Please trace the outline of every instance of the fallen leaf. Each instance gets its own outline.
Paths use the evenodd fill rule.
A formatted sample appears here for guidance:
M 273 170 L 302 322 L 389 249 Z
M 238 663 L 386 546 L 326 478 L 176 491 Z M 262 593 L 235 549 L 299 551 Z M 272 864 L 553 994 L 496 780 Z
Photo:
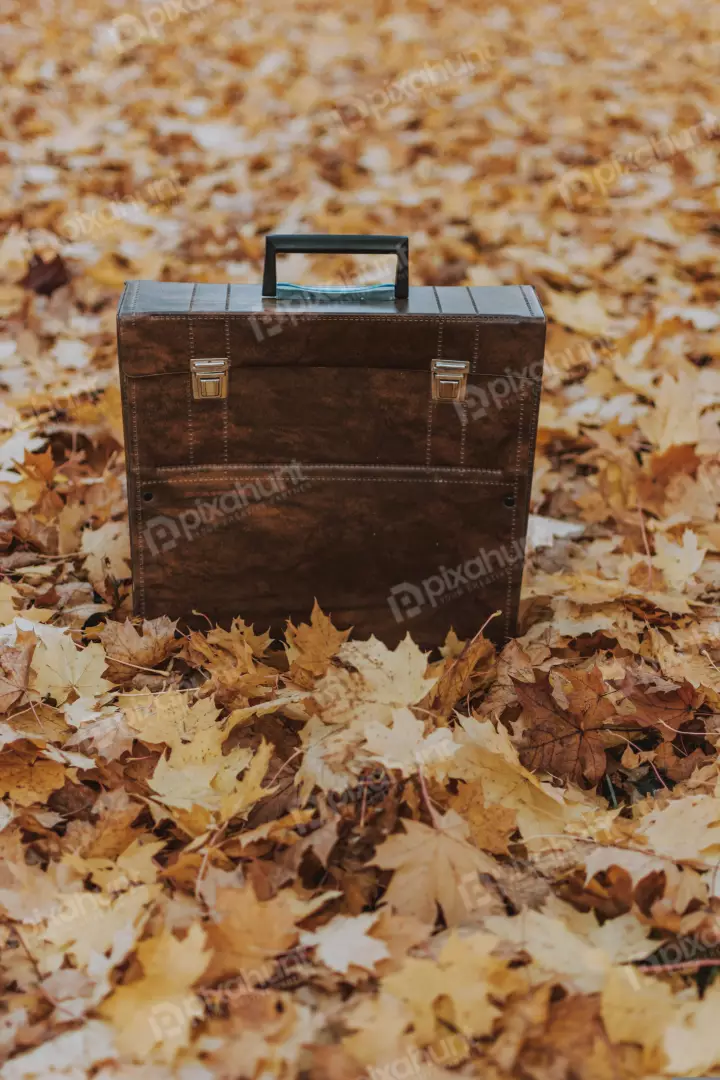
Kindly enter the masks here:
M 110 688 L 111 684 L 102 677 L 107 665 L 105 653 L 101 645 L 94 643 L 78 649 L 69 634 L 59 634 L 51 638 L 41 640 L 35 650 L 32 660 L 33 677 L 30 684 L 40 697 L 51 697 L 58 705 L 66 702 L 73 692 L 82 698 L 100 696 Z
M 390 955 L 386 943 L 369 936 L 367 932 L 377 920 L 378 915 L 372 913 L 353 917 L 337 916 L 315 932 L 305 931 L 299 936 L 301 944 L 315 947 L 317 959 L 333 970 L 345 974 L 352 965 L 372 971 L 377 963 Z
M 193 1020 L 203 1015 L 203 1004 L 192 988 L 206 969 L 210 960 L 210 952 L 205 950 L 205 932 L 199 923 L 193 923 L 182 942 L 167 930 L 142 942 L 137 949 L 137 957 L 143 972 L 141 977 L 118 987 L 100 1008 L 101 1015 L 112 1023 L 118 1049 L 132 1060 L 144 1061 L 154 1050 L 165 1062 L 172 1062 L 180 1050 L 189 1044 Z
M 217 890 L 213 913 L 213 920 L 208 927 L 208 944 L 214 950 L 207 977 L 212 981 L 241 973 L 246 987 L 253 990 L 271 979 L 275 959 L 294 945 L 298 939 L 297 914 L 287 892 L 280 892 L 277 897 L 267 901 L 259 901 L 252 886 L 248 884 L 241 888 L 226 888 Z
M 616 712 L 599 671 L 595 668 L 589 672 L 564 670 L 561 675 L 570 685 L 571 689 L 567 696 L 567 708 L 561 708 L 553 697 L 550 677 L 546 675 L 536 683 L 515 682 L 516 694 L 523 707 L 525 729 L 521 759 L 526 766 L 543 770 L 554 776 L 571 778 L 578 782 L 598 783 L 606 769 L 605 750 L 602 729 L 615 716 Z M 560 673 L 557 668 L 553 675 L 557 679 Z
M 491 857 L 472 847 L 468 842 L 468 827 L 456 813 L 449 811 L 435 829 L 409 819 L 404 822 L 404 831 L 388 838 L 378 849 L 373 859 L 375 865 L 395 872 L 383 899 L 403 914 L 413 916 L 425 924 L 434 924 L 439 906 L 448 925 L 457 925 L 469 916 L 479 890 L 478 873 L 494 875 L 498 866 Z
M 349 636 L 349 631 L 339 631 L 334 627 L 330 618 L 324 614 L 315 600 L 309 624 L 301 623 L 297 628 L 289 621 L 285 632 L 286 650 L 290 668 L 290 675 L 294 682 L 306 689 L 311 689 L 315 681 L 326 673 L 330 661 L 338 652 Z
M 37 640 L 32 632 L 18 631 L 15 645 L 11 646 L 0 645 L 0 713 L 5 713 L 22 698 L 29 686 L 30 667 Z
M 140 668 L 151 669 L 160 665 L 176 649 L 175 634 L 176 623 L 165 617 L 157 619 L 143 622 L 141 635 L 128 619 L 125 623 L 107 622 L 99 636 L 106 653 L 108 662 L 107 671 L 108 676 L 116 685 L 131 681 Z

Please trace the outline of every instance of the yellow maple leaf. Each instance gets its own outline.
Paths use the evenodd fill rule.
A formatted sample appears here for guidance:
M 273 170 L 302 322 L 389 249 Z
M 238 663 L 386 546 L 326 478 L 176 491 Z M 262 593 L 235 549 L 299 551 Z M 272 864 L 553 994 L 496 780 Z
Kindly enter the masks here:
M 299 916 L 290 893 L 287 889 L 268 901 L 259 900 L 252 886 L 248 884 L 240 888 L 221 888 L 217 890 L 213 907 L 213 919 L 208 928 L 208 941 L 215 951 L 207 977 L 212 981 L 241 972 L 247 989 L 254 989 L 270 979 L 276 957 L 294 945 L 298 937 L 296 922 Z
M 679 373 L 677 378 L 668 372 L 664 372 L 655 399 L 655 409 L 638 418 L 639 427 L 654 445 L 657 452 L 662 453 L 674 446 L 697 444 L 700 438 L 700 410 L 697 404 L 697 383 L 695 377 L 691 377 L 684 371 Z
M 484 797 L 488 804 L 499 804 L 516 812 L 518 825 L 524 838 L 529 839 L 535 836 L 550 836 L 562 833 L 565 825 L 580 818 L 584 809 L 594 806 L 590 795 L 584 796 L 578 789 L 574 789 L 572 800 L 540 779 L 521 764 L 518 752 L 505 728 L 501 725 L 496 726 L 489 720 L 480 721 L 472 717 L 460 717 L 461 728 L 457 736 L 460 747 L 453 762 L 448 767 L 449 775 L 469 782 L 478 781 L 482 782 Z
M 120 987 L 102 1005 L 100 1011 L 114 1025 L 118 1049 L 133 1060 L 144 1062 L 154 1052 L 164 1061 L 171 1062 L 182 1048 L 189 1044 L 192 1021 L 204 1013 L 202 1001 L 191 989 L 207 968 L 211 954 L 205 947 L 205 930 L 195 921 L 181 942 L 167 929 L 140 944 L 137 951 L 137 957 L 143 969 L 142 977 Z
M 9 581 L 1 581 L 0 586 L 0 625 L 8 624 L 18 617 L 34 622 L 45 623 L 53 616 L 53 610 L 49 608 L 39 608 L 35 607 L 23 608 L 23 599 L 21 595 L 12 585 Z
M 310 688 L 318 678 L 326 673 L 331 658 L 335 655 L 349 636 L 350 630 L 340 631 L 334 627 L 330 618 L 325 615 L 315 599 L 309 624 L 303 623 L 296 627 L 289 620 L 285 632 L 287 656 L 293 681 L 304 688 Z
M 517 827 L 517 815 L 515 809 L 499 804 L 486 804 L 481 780 L 462 785 L 457 793 L 450 801 L 451 808 L 467 821 L 472 839 L 476 847 L 494 854 L 509 854 L 508 843 L 510 837 Z
M 720 852 L 720 799 L 701 794 L 692 794 L 652 811 L 640 822 L 639 831 L 647 840 L 652 850 L 658 855 L 678 860 L 690 860 L 715 866 Z
M 498 936 L 531 955 L 535 963 L 532 973 L 533 982 L 541 982 L 551 974 L 571 987 L 592 994 L 600 990 L 612 965 L 651 952 L 652 946 L 646 935 L 646 931 L 633 916 L 610 920 L 601 927 L 592 913 L 582 913 L 551 896 L 540 910 L 524 910 L 515 916 L 491 915 L 484 920 L 484 926 Z
M 383 899 L 404 914 L 412 915 L 427 924 L 433 924 L 437 916 L 437 905 L 441 908 L 448 924 L 454 925 L 466 920 L 475 905 L 479 887 L 478 873 L 497 874 L 498 866 L 491 856 L 479 851 L 467 842 L 468 826 L 455 812 L 449 810 L 435 829 L 413 820 L 404 820 L 404 832 L 391 836 L 378 849 L 371 863 L 386 869 L 393 869 L 395 873 Z
M 215 809 L 219 803 L 219 795 L 212 789 L 211 784 L 218 767 L 218 762 L 212 761 L 202 763 L 184 764 L 180 767 L 174 767 L 171 761 L 164 754 L 157 763 L 153 774 L 147 783 L 165 806 L 191 811 L 196 806 L 211 810 Z
M 262 787 L 274 749 L 273 745 L 263 739 L 260 744 L 242 778 L 223 798 L 220 810 L 220 817 L 223 822 L 240 815 L 245 815 L 252 806 L 260 799 L 273 793 L 276 788 L 266 788 Z
M 354 1058 L 364 1065 L 380 1069 L 384 1063 L 391 1063 L 404 1057 L 416 1044 L 408 1031 L 414 1018 L 412 1009 L 398 996 L 382 989 L 376 997 L 363 996 L 353 1001 L 345 1018 L 347 1025 L 354 1032 L 343 1039 L 343 1045 Z
M 70 955 L 78 968 L 86 968 L 92 963 L 93 955 L 102 955 L 112 950 L 119 935 L 123 935 L 123 950 L 116 963 L 125 958 L 139 936 L 148 918 L 150 905 L 159 893 L 160 888 L 138 885 L 115 897 L 107 893 L 82 891 L 61 895 L 58 899 L 58 907 L 45 928 L 35 934 L 36 940 L 51 948 L 45 950 L 43 959 L 47 962 L 46 970 L 53 970 L 58 954 Z
M 165 806 L 187 811 L 199 808 L 218 814 L 221 821 L 228 821 L 235 816 L 245 814 L 259 799 L 272 793 L 272 789 L 261 787 L 274 747 L 262 740 L 254 756 L 249 748 L 236 747 L 227 755 L 222 754 L 219 743 L 215 752 L 209 752 L 206 744 L 201 755 L 195 756 L 202 738 L 192 743 L 192 753 L 182 744 L 180 752 L 174 751 L 169 759 L 166 754 L 159 760 L 148 784 Z M 245 769 L 243 777 L 237 781 L 237 774 Z
M 652 564 L 662 571 L 664 577 L 670 588 L 682 591 L 688 584 L 693 576 L 700 568 L 708 550 L 699 547 L 698 536 L 691 529 L 684 529 L 681 545 L 674 543 L 660 533 L 656 534 L 654 542 L 656 553 L 652 558 Z
M 223 743 L 226 736 L 225 725 L 217 722 L 220 711 L 214 704 L 211 698 L 201 698 L 193 704 L 189 704 L 187 695 L 177 692 L 170 692 L 150 697 L 146 694 L 121 694 L 118 702 L 123 706 L 128 726 L 137 733 L 137 738 L 149 744 L 166 744 L 172 751 L 174 769 L 187 765 L 199 765 L 208 760 L 215 760 L 221 756 Z
M 66 771 L 61 762 L 25 756 L 16 751 L 9 750 L 0 755 L 0 796 L 8 796 L 20 806 L 26 807 L 36 804 L 44 804 L 52 793 L 64 786 L 66 779 Z
M 352 964 L 371 971 L 380 960 L 390 957 L 390 953 L 385 943 L 369 935 L 368 931 L 378 919 L 378 913 L 371 912 L 352 917 L 337 915 L 327 923 L 315 931 L 304 931 L 300 937 L 301 944 L 315 947 L 317 958 L 328 967 L 341 973 L 346 973 Z
M 440 1031 L 439 1020 L 446 1019 L 466 1038 L 482 1037 L 490 1034 L 500 1011 L 490 998 L 498 1002 L 514 991 L 527 988 L 523 972 L 508 971 L 508 960 L 492 956 L 492 951 L 500 943 L 492 934 L 478 933 L 460 938 L 452 933 L 437 959 L 408 957 L 400 970 L 385 977 L 382 981 L 383 989 L 401 1000 L 412 1010 L 414 1024 L 419 1042 L 424 1045 L 432 1043 Z
M 210 645 L 215 645 L 238 655 L 244 655 L 247 646 L 254 657 L 262 657 L 270 646 L 272 639 L 269 632 L 256 633 L 253 625 L 246 624 L 242 618 L 235 618 L 232 623 L 230 629 L 226 630 L 222 627 L 215 627 L 207 633 L 207 640 Z
M 448 728 L 433 729 L 426 737 L 424 733 L 424 724 L 407 708 L 392 709 L 392 722 L 390 726 L 371 720 L 364 726 L 365 748 L 372 759 L 378 761 L 390 769 L 399 769 L 405 777 L 422 767 L 434 775 L 442 774 L 444 766 L 456 754 L 457 746 Z
M 68 633 L 57 633 L 40 641 L 35 651 L 32 662 L 33 677 L 30 686 L 42 697 L 52 697 L 57 704 L 65 703 L 73 692 L 79 697 L 88 698 L 102 695 L 110 689 L 111 683 L 102 677 L 107 663 L 105 653 L 100 643 L 93 643 L 83 648 L 77 648 Z
M 577 330 L 590 337 L 600 337 L 607 336 L 609 328 L 609 318 L 598 294 L 592 291 L 575 294 L 546 289 L 546 296 L 550 311 L 554 319 L 573 330 Z
M 331 724 L 362 724 L 371 720 L 390 724 L 393 709 L 418 704 L 436 682 L 436 678 L 427 678 L 427 655 L 421 651 L 408 634 L 393 651 L 373 637 L 366 641 L 350 641 L 342 645 L 337 655 L 343 666 L 332 666 L 314 688 L 313 697 L 324 722 Z
M 614 967 L 609 971 L 601 992 L 601 1016 L 611 1042 L 634 1042 L 649 1050 L 654 1048 L 662 1043 L 666 1029 L 672 1020 L 674 1012 L 672 989 L 653 975 L 647 975 L 634 968 Z
M 94 530 L 86 529 L 81 536 L 81 551 L 86 556 L 84 565 L 89 579 L 96 591 L 107 598 L 111 599 L 111 592 L 106 585 L 107 580 L 114 581 L 125 580 L 131 578 L 129 533 L 126 522 L 109 521 Z
M 714 983 L 701 1000 L 678 1003 L 673 1021 L 665 1028 L 662 1046 L 667 1060 L 663 1071 L 669 1076 L 706 1075 L 716 1071 L 715 1067 L 720 1065 L 720 1025 L 717 1020 L 720 1007 L 720 988 Z

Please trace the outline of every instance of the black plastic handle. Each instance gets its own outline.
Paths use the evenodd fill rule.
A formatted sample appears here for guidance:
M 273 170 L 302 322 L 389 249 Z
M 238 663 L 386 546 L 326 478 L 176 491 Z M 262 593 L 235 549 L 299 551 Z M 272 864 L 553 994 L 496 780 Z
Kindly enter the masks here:
M 276 257 L 277 253 L 330 254 L 395 254 L 398 258 L 395 281 L 395 299 L 407 299 L 409 287 L 409 242 L 407 236 L 380 235 L 354 235 L 268 234 L 266 240 L 262 293 L 263 297 L 272 298 L 277 296 Z

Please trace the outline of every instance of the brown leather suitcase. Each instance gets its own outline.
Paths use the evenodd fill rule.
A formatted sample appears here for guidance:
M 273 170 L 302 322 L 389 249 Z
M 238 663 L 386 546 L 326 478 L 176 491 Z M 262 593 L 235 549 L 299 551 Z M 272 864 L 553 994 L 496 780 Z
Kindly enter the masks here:
M 278 633 L 286 618 L 307 619 L 315 598 L 339 625 L 393 644 L 408 632 L 425 647 L 440 644 L 452 626 L 460 638 L 472 637 L 496 610 L 486 632 L 500 642 L 514 633 L 518 606 L 544 352 L 545 317 L 532 287 L 409 287 L 407 238 L 355 236 L 268 236 L 263 286 L 128 281 L 118 311 L 118 338 L 125 427 L 136 614 L 149 618 L 164 614 L 195 623 L 200 613 L 226 625 L 236 616 Z M 275 283 L 276 253 L 288 251 L 398 254 L 395 285 L 320 291 Z

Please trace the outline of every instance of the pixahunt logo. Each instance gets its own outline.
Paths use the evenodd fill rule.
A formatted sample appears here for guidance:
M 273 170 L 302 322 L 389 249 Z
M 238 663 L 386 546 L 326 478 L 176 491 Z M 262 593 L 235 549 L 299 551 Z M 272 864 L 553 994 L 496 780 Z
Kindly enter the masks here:
M 393 587 L 387 599 L 395 621 L 400 623 L 418 616 L 428 606 L 433 608 L 474 590 L 502 575 L 524 558 L 525 541 L 516 539 L 511 544 L 488 550 L 483 549 L 476 555 L 452 568 L 440 566 L 437 572 L 418 583 L 403 582 Z
M 142 534 L 145 547 L 153 557 L 172 550 L 183 542 L 191 542 L 204 533 L 220 527 L 229 520 L 236 520 L 251 512 L 259 505 L 280 500 L 303 489 L 309 482 L 299 463 L 293 462 L 253 481 L 237 480 L 231 490 L 221 493 L 210 499 L 195 499 L 194 505 L 175 516 L 155 515 L 146 524 Z

